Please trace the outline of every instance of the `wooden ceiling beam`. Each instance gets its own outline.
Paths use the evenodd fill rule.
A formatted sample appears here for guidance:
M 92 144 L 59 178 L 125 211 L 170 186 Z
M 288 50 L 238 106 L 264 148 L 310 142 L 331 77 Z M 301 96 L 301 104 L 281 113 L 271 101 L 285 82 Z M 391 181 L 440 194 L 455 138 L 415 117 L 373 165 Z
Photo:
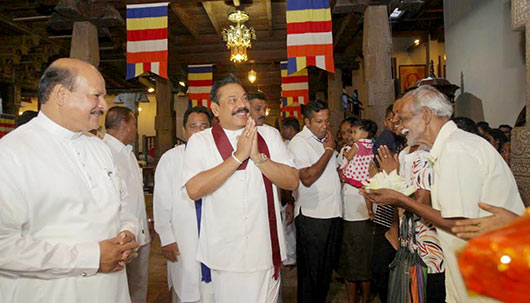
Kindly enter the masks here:
M 269 36 L 272 36 L 273 29 L 272 20 L 272 9 L 271 0 L 265 0 L 266 5 L 267 21 Z
M 336 33 L 333 36 L 333 45 L 335 48 L 338 44 L 342 35 L 347 27 L 350 23 L 353 17 L 353 13 L 350 13 L 344 17 L 343 18 Z
M 188 13 L 189 12 L 186 12 L 185 8 L 181 7 L 176 4 L 170 4 L 170 6 L 171 10 L 175 13 L 184 26 L 192 35 L 195 39 L 199 38 L 199 33 L 196 25 L 190 17 Z
M 209 19 L 217 34 L 217 35 L 221 35 L 221 31 L 222 31 L 220 27 L 219 20 L 217 20 L 214 10 L 214 3 L 212 2 L 202 2 L 202 5 L 204 9 L 207 14 Z

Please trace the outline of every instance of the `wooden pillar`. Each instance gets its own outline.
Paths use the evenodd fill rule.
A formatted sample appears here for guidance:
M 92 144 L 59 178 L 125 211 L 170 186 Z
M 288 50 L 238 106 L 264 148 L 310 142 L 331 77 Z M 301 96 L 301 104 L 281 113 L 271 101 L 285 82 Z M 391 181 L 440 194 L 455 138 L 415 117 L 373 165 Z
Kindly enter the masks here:
M 73 30 L 71 43 L 70 56 L 72 58 L 76 58 L 88 62 L 94 66 L 98 67 L 100 58 L 99 57 L 99 48 L 97 28 L 95 25 L 87 21 L 82 22 L 74 22 L 73 26 Z
M 342 72 L 340 68 L 336 68 L 335 73 L 328 73 L 328 104 L 330 111 L 330 115 L 332 131 L 333 135 L 335 135 L 339 129 L 341 121 L 344 119 L 344 109 L 342 105 Z
M 157 113 L 155 120 L 156 139 L 155 154 L 156 161 L 158 161 L 163 153 L 170 149 L 175 145 L 176 139 L 176 129 L 175 116 L 173 104 L 173 98 L 171 92 L 171 84 L 169 80 L 157 76 L 156 98 L 157 106 Z
M 511 151 L 511 168 L 515 178 L 522 198 L 526 206 L 530 206 L 530 117 L 530 1 L 524 0 L 511 0 L 512 16 L 512 30 L 526 31 L 525 36 L 526 58 L 526 125 L 522 127 L 517 127 L 512 130 L 511 138 L 512 142 Z
M 21 89 L 18 85 L 14 84 L 4 84 L 4 89 L 2 94 L 1 94 L 3 106 L 2 107 L 3 113 L 18 116 L 19 109 L 21 102 Z
M 383 130 L 383 123 L 386 107 L 394 102 L 394 87 L 391 70 L 392 36 L 391 38 L 390 25 L 388 19 L 387 5 L 378 5 L 376 6 L 368 6 L 365 11 L 364 16 L 363 42 L 364 72 L 365 84 L 367 92 L 367 104 L 365 104 L 365 117 L 374 121 L 378 124 L 379 130 Z
M 174 105 L 176 120 L 176 137 L 177 137 L 182 140 L 185 140 L 185 138 L 182 130 L 184 113 L 188 108 L 188 100 L 187 96 L 180 96 L 175 98 Z

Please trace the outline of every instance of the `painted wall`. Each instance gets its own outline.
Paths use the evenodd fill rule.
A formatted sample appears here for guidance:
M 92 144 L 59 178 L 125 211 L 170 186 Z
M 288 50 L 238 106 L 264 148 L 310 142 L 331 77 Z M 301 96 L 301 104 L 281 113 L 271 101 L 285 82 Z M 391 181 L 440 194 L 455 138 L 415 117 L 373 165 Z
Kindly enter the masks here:
M 463 91 L 470 94 L 482 100 L 482 105 L 484 112 L 484 119 L 489 122 L 492 127 L 496 127 L 500 124 L 508 124 L 513 125 L 525 102 L 525 71 L 523 37 L 522 32 L 511 32 L 511 8 L 509 0 L 444 0 L 444 16 L 447 59 L 447 76 L 448 80 L 460 86 L 460 78 L 462 72 L 464 81 Z M 466 104 L 457 105 L 457 112 L 470 112 L 466 108 Z M 457 95 L 462 91 L 457 91 Z

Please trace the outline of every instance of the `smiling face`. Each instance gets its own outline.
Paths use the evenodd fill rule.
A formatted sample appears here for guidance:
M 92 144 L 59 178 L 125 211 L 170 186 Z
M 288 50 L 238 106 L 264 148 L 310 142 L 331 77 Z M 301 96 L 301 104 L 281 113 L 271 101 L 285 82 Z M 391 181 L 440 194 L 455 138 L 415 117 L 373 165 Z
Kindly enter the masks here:
M 247 121 L 249 110 L 249 104 L 246 92 L 241 85 L 232 83 L 225 85 L 218 89 L 217 94 L 219 102 L 211 102 L 211 108 L 213 113 L 219 120 L 219 122 L 223 128 L 231 130 L 237 130 L 245 127 Z
M 341 124 L 339 132 L 340 139 L 342 140 L 344 144 L 348 145 L 352 145 L 354 142 L 352 135 L 352 127 L 350 123 L 345 121 Z
M 249 101 L 250 107 L 250 115 L 256 122 L 257 126 L 262 126 L 265 122 L 267 107 L 267 102 L 264 100 L 256 98 L 253 99 Z
M 206 114 L 197 112 L 192 112 L 188 117 L 188 119 L 185 126 L 184 125 L 183 130 L 184 136 L 186 141 L 195 133 L 199 132 L 210 127 L 210 123 Z
M 325 138 L 330 127 L 330 115 L 328 109 L 323 109 L 318 112 L 313 111 L 311 119 L 307 118 L 304 119 L 305 124 L 317 138 L 321 139 Z
M 399 112 L 399 116 L 403 130 L 406 134 L 407 141 L 408 145 L 413 146 L 422 143 L 422 139 L 423 139 L 427 129 L 426 123 L 422 118 L 422 114 L 421 110 L 416 113 L 413 111 L 412 100 L 410 97 L 404 100 Z
M 61 115 L 63 116 L 66 128 L 75 132 L 84 131 L 88 131 L 99 128 L 99 117 L 109 108 L 104 98 L 106 94 L 105 83 L 103 78 L 96 69 L 90 66 L 92 68 L 84 68 L 80 67 L 76 78 L 74 87 L 72 91 L 62 86 L 62 111 Z

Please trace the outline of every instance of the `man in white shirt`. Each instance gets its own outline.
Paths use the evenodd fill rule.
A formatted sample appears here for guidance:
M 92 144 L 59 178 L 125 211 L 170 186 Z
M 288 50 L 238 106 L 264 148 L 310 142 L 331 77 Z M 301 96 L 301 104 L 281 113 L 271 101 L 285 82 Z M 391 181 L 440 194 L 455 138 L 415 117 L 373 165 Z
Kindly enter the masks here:
M 277 186 L 284 189 L 293 190 L 298 187 L 298 174 L 277 130 L 270 127 L 257 127 L 255 122 L 248 114 L 249 105 L 246 92 L 236 78 L 228 77 L 212 85 L 211 98 L 211 108 L 215 116 L 219 117 L 219 124 L 210 129 L 194 134 L 187 143 L 184 162 L 183 179 L 188 196 L 194 201 L 202 198 L 202 210 L 201 231 L 197 255 L 198 259 L 211 269 L 215 299 L 217 303 L 277 302 L 279 290 L 279 273 L 281 260 L 285 258 L 283 233 L 280 218 Z
M 304 129 L 294 137 L 289 144 L 289 152 L 294 156 L 296 166 L 300 174 L 300 183 L 295 207 L 297 239 L 298 297 L 298 302 L 325 302 L 332 273 L 338 260 L 338 252 L 340 248 L 342 215 L 341 187 L 337 169 L 335 142 L 329 126 L 330 120 L 329 109 L 325 102 L 311 100 L 304 108 Z
M 283 263 L 288 268 L 293 268 L 296 264 L 296 230 L 294 222 L 294 204 L 295 198 L 292 191 L 281 190 L 283 208 L 282 206 L 282 222 L 284 226 L 287 258 Z M 281 134 L 287 148 L 290 141 L 300 130 L 300 124 L 297 118 L 291 117 L 281 120 Z
M 199 233 L 198 229 L 202 213 L 202 201 L 195 202 L 188 197 L 182 186 L 182 171 L 186 145 L 182 144 L 171 149 L 162 155 L 155 171 L 154 203 L 153 208 L 155 223 L 155 230 L 160 235 L 162 255 L 167 259 L 168 275 L 168 284 L 172 292 L 172 303 L 188 302 L 205 303 L 214 302 L 212 286 L 209 269 L 196 260 Z M 196 106 L 185 111 L 183 122 L 183 132 L 186 142 L 195 133 L 205 130 L 211 126 L 211 113 L 206 107 Z
M 99 118 L 108 107 L 104 98 L 106 93 L 104 79 L 94 66 L 77 59 L 59 59 L 51 64 L 40 79 L 38 95 L 41 108 L 37 117 L 0 139 L 0 179 L 0 302 L 81 302 L 130 303 L 124 264 L 138 245 L 134 240 L 137 229 L 137 220 L 121 206 L 125 191 L 108 147 L 98 138 L 84 132 L 98 127 Z
M 132 303 L 145 303 L 147 298 L 148 274 L 149 254 L 150 250 L 151 234 L 154 230 L 151 222 L 148 225 L 143 188 L 143 176 L 137 160 L 132 150 L 132 143 L 136 142 L 137 132 L 137 123 L 135 115 L 129 108 L 116 106 L 109 109 L 105 118 L 105 125 L 106 133 L 103 138 L 103 140 L 109 148 L 117 165 L 119 175 L 124 181 L 127 187 L 127 194 L 125 198 L 126 204 L 130 212 L 135 215 L 139 223 L 139 231 L 136 239 L 140 246 L 137 251 L 138 257 L 126 266 L 129 291 L 131 297 Z
M 457 238 L 450 230 L 459 219 L 484 217 L 491 214 L 477 206 L 480 201 L 504 208 L 518 214 L 523 214 L 524 208 L 514 178 L 509 168 L 496 150 L 486 141 L 478 136 L 459 129 L 450 119 L 453 109 L 446 97 L 431 86 L 421 86 L 405 95 L 398 113 L 400 122 L 408 133 L 407 140 L 409 145 L 422 144 L 432 147 L 429 154 L 429 160 L 433 168 L 434 180 L 431 190 L 432 207 L 420 203 L 395 191 L 384 189 L 365 192 L 366 197 L 379 203 L 388 204 L 395 204 L 410 210 L 432 222 L 436 227 L 445 258 L 446 274 L 446 299 L 448 303 L 465 302 L 497 302 L 477 295 L 468 294 L 458 267 L 456 251 L 466 245 L 467 241 Z

